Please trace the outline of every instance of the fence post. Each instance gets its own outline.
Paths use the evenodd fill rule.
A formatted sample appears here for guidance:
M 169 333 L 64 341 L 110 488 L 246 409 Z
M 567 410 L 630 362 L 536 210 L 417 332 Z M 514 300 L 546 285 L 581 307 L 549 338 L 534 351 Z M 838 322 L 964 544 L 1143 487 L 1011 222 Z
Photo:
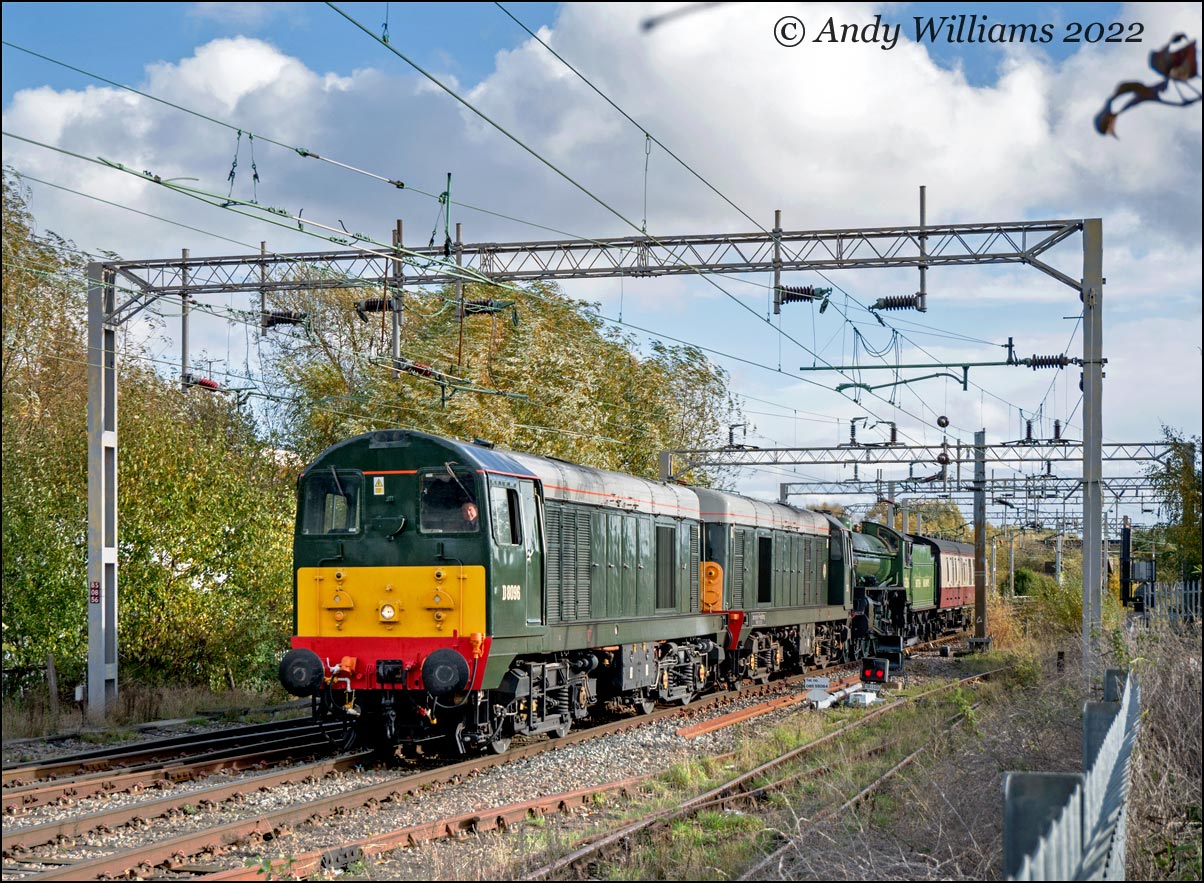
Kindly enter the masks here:
M 1004 774 L 1003 872 L 1006 879 L 1016 880 L 1031 879 L 1068 879 L 1065 875 L 1056 871 L 1052 876 L 1048 875 L 1051 869 L 1029 870 L 1026 866 L 1035 853 L 1042 838 L 1064 811 L 1082 780 L 1082 774 L 1037 772 L 1009 772 Z M 1081 831 L 1081 823 L 1072 826 L 1072 830 Z
M 1140 687 L 1136 677 L 1122 670 L 1109 670 L 1104 675 L 1104 702 L 1084 702 L 1082 725 L 1082 772 L 1073 774 L 1037 773 L 1006 773 L 1004 777 L 1004 872 L 1009 880 L 1082 880 L 1123 879 L 1125 871 L 1126 802 L 1129 790 L 1131 757 L 1138 736 L 1140 713 Z

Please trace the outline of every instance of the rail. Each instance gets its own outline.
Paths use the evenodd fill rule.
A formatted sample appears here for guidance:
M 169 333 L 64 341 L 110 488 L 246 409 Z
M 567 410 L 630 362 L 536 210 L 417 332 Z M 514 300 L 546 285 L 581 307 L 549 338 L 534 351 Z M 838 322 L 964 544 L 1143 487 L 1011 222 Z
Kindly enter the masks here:
M 1134 674 L 1121 670 L 1106 671 L 1104 701 L 1083 703 L 1083 773 L 1006 773 L 1004 777 L 1004 873 L 1007 880 L 1124 880 L 1125 874 L 1126 804 L 1130 781 L 1130 766 L 1140 718 L 1140 689 Z

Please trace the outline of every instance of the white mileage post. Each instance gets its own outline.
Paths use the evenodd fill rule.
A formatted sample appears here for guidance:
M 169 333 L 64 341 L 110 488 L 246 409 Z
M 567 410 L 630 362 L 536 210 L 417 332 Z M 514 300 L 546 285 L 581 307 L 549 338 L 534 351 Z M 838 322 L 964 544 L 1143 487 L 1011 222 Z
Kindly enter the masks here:
M 827 691 L 830 687 L 830 679 L 826 677 L 809 677 L 804 679 L 804 689 L 809 690 L 822 690 Z

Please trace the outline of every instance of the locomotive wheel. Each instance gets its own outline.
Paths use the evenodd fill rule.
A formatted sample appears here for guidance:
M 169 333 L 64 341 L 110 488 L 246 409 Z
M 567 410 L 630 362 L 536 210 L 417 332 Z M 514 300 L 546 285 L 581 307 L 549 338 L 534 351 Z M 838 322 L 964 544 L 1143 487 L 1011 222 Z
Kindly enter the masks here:
M 506 736 L 496 736 L 487 741 L 487 750 L 491 753 L 497 755 L 503 754 L 510 749 L 512 741 L 512 737 Z

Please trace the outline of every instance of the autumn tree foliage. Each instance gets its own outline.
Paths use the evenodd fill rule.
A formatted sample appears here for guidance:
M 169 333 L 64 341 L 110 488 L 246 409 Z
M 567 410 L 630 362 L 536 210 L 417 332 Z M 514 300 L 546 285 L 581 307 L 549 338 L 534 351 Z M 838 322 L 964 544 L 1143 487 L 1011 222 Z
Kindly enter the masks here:
M 44 664 L 47 651 L 64 660 L 83 657 L 85 646 L 86 585 L 83 564 L 86 553 L 86 490 L 80 479 L 86 476 L 86 382 L 83 344 L 85 307 L 82 287 L 69 281 L 81 266 L 59 239 L 37 236 L 18 183 L 5 174 L 3 185 L 3 298 L 2 407 L 3 655 L 5 669 Z
M 970 543 L 974 541 L 973 530 L 966 520 L 957 504 L 949 500 L 931 499 L 926 500 L 914 499 L 907 503 L 909 518 L 908 532 L 918 532 L 928 536 L 935 536 Z M 870 509 L 866 516 L 866 520 L 887 523 L 887 502 L 878 502 Z M 902 526 L 901 517 L 902 506 L 897 506 L 895 528 Z M 916 528 L 922 520 L 922 531 Z
M 1165 425 L 1162 429 L 1168 454 L 1162 461 L 1150 465 L 1147 474 L 1152 480 L 1162 501 L 1162 510 L 1167 523 L 1164 536 L 1169 545 L 1160 554 L 1159 574 L 1161 579 L 1199 579 L 1202 557 L 1202 488 L 1201 455 L 1203 450 L 1200 437 L 1188 437 Z
M 228 667 L 240 683 L 267 682 L 291 622 L 290 548 L 293 476 L 283 473 L 255 422 L 227 398 L 196 389 L 185 392 L 150 370 L 140 347 L 130 343 L 122 354 L 119 408 L 119 655 L 122 677 L 161 683 L 221 683 Z M 39 667 L 53 652 L 64 688 L 83 680 L 87 646 L 87 476 L 86 267 L 69 242 L 38 234 L 19 180 L 5 173 L 3 196 L 3 655 L 5 669 Z
M 357 314 L 354 304 L 385 293 L 351 289 L 293 291 L 278 297 L 274 308 L 306 313 L 310 318 L 307 332 L 282 341 L 273 358 L 274 388 L 292 390 L 275 412 L 294 448 L 307 459 L 338 439 L 374 428 L 403 427 L 468 439 L 482 438 L 504 447 L 648 477 L 657 476 L 657 455 L 661 450 L 723 445 L 728 424 L 739 421 L 738 407 L 727 386 L 727 375 L 694 347 L 653 342 L 641 354 L 634 340 L 605 325 L 591 304 L 566 297 L 553 284 L 535 283 L 522 290 L 466 284 L 464 310 L 451 287 L 429 294 L 394 295 L 402 301 L 401 370 L 395 378 L 391 358 L 392 316 L 385 312 Z M 695 472 L 689 478 L 697 484 L 720 480 L 719 472 Z

